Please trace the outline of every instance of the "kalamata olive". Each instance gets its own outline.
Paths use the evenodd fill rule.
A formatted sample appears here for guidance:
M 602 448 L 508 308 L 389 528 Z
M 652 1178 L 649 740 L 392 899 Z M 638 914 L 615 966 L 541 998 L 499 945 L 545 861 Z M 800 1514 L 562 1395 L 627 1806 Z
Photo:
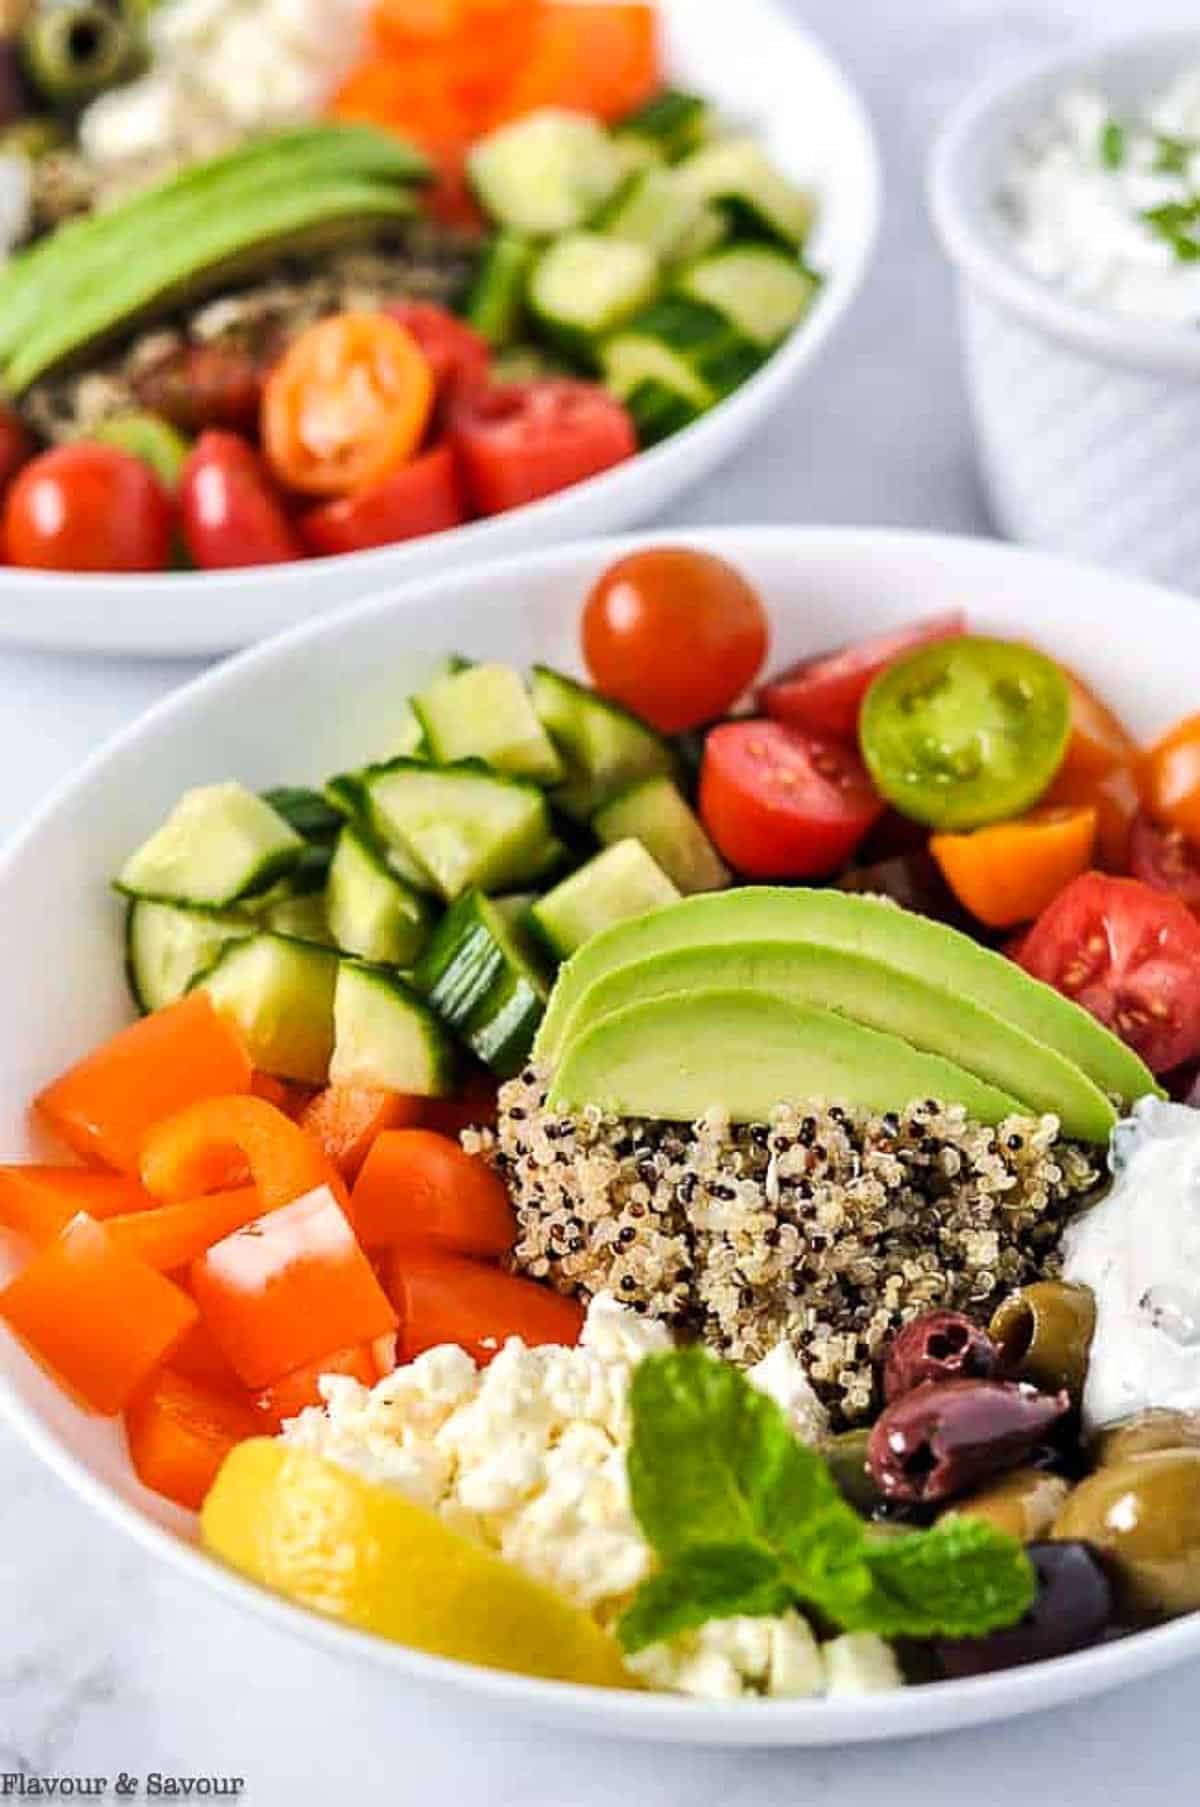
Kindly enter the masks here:
M 1026 1615 L 1016 1624 L 975 1640 L 941 1640 L 936 1648 L 946 1674 L 955 1678 L 969 1677 L 1064 1655 L 1095 1643 L 1108 1627 L 1113 1611 L 1113 1592 L 1102 1567 L 1085 1544 L 1077 1542 L 1038 1542 L 1027 1549 L 1037 1577 L 1037 1597 Z
M 914 1320 L 901 1329 L 892 1342 L 884 1365 L 883 1388 L 885 1401 L 889 1403 L 923 1382 L 963 1378 L 990 1378 L 998 1367 L 998 1354 L 988 1334 L 960 1313 L 940 1309 Z
M 1095 1466 L 1113 1466 L 1134 1457 L 1172 1449 L 1200 1448 L 1200 1414 L 1161 1408 L 1151 1408 L 1133 1415 L 1108 1427 L 1097 1435 L 1092 1450 Z
M 1023 1383 L 958 1378 L 941 1382 L 926 1382 L 888 1405 L 871 1429 L 867 1455 L 875 1482 L 884 1496 L 891 1499 L 937 1501 L 962 1493 L 986 1478 L 1018 1464 L 1071 1407 L 1066 1391 L 1048 1396 Z
M 855 1429 L 830 1437 L 821 1446 L 821 1452 L 828 1464 L 833 1479 L 844 1499 L 864 1516 L 869 1516 L 882 1502 L 868 1466 L 867 1449 L 870 1433 L 868 1429 Z
M 996 1309 L 989 1327 L 1005 1373 L 1047 1390 L 1067 1389 L 1075 1400 L 1080 1398 L 1086 1378 L 1090 1348 L 1096 1325 L 1095 1297 L 1089 1288 L 1055 1280 L 1035 1283 L 1007 1297 Z
M 7 127 L 21 120 L 31 109 L 31 97 L 29 88 L 24 76 L 19 47 L 14 37 L 7 36 L 0 40 L 0 126 Z
M 1053 1528 L 1054 1539 L 1086 1541 L 1104 1555 L 1114 1578 L 1121 1607 L 1132 1616 L 1172 1615 L 1200 1609 L 1200 1449 L 1170 1449 L 1139 1455 L 1099 1469 L 1071 1493 Z
M 942 1516 L 952 1513 L 982 1519 L 1026 1544 L 1048 1536 L 1071 1490 L 1071 1483 L 1064 1477 L 1042 1468 L 1023 1466 L 988 1482 L 952 1504 Z
M 267 362 L 238 347 L 214 344 L 177 345 L 135 376 L 134 385 L 139 400 L 146 410 L 163 418 L 184 435 L 194 437 L 207 430 L 228 430 L 256 438 Z
M 917 851 L 907 851 L 849 868 L 837 881 L 837 888 L 851 892 L 891 898 L 904 908 L 960 928 L 969 920 L 947 885 L 933 858 L 924 847 Z

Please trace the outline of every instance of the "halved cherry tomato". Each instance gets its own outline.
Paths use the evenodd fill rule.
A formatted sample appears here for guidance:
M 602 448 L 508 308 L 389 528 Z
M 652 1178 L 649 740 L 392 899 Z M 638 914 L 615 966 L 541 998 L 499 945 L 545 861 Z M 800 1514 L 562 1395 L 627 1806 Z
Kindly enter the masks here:
M 487 388 L 490 376 L 491 348 L 483 337 L 447 309 L 431 302 L 405 301 L 389 304 L 384 311 L 409 331 L 427 358 L 434 377 L 438 410 L 443 411 L 457 400 L 472 400 Z
M 707 736 L 700 782 L 700 806 L 705 825 L 725 858 L 743 875 L 759 878 L 812 878 L 830 875 L 843 865 L 885 808 L 857 754 L 840 743 L 806 735 L 764 718 L 723 724 Z
M 261 1433 L 261 1425 L 249 1404 L 164 1368 L 131 1401 L 126 1412 L 126 1434 L 132 1464 L 143 1485 L 187 1509 L 198 1511 L 222 1464 L 237 1443 Z
M 1161 829 L 1143 812 L 1136 817 L 1130 842 L 1130 865 L 1133 876 L 1157 890 L 1172 894 L 1191 909 L 1200 911 L 1200 847 L 1178 829 Z
M 412 457 L 424 436 L 434 401 L 434 377 L 430 362 L 410 332 L 387 314 L 343 313 L 324 319 L 297 336 L 272 371 L 265 388 L 262 420 L 264 451 L 278 479 L 289 488 L 307 495 L 341 496 L 378 486 Z
M 688 548 L 658 547 L 622 558 L 599 577 L 586 602 L 581 623 L 584 658 L 596 687 L 668 735 L 712 721 L 725 714 L 754 680 L 766 656 L 769 633 L 766 612 L 757 591 L 724 559 Z M 679 656 L 664 657 L 667 647 Z
M 623 406 L 595 384 L 555 378 L 495 387 L 455 410 L 450 432 L 476 512 L 490 516 L 541 499 L 598 474 L 636 455 L 638 447 L 632 420 Z
M 992 928 L 1007 928 L 1036 918 L 1072 880 L 1090 867 L 1097 834 L 1097 815 L 1095 809 L 1045 806 L 1012 821 L 962 834 L 933 834 L 929 848 L 955 894 L 975 918 Z
M 468 1154 L 456 1142 L 431 1130 L 403 1129 L 380 1134 L 368 1155 L 351 1196 L 350 1217 L 360 1240 L 367 1249 L 391 1246 L 426 1246 L 479 1257 L 498 1256 L 511 1249 L 517 1237 L 516 1221 L 504 1182 L 480 1157 Z
M 1149 812 L 1160 825 L 1200 839 L 1200 713 L 1184 719 L 1152 746 L 1146 757 L 1144 767 L 1145 800 Z
M 1036 977 L 1054 986 L 1110 1027 L 1159 1074 L 1200 1054 L 1200 925 L 1182 903 L 1138 881 L 1091 873 L 1074 880 L 1037 920 L 1018 950 L 1019 964 Z
M 454 452 L 445 444 L 423 454 L 385 478 L 379 485 L 351 496 L 342 497 L 307 511 L 300 519 L 300 531 L 309 550 L 318 557 L 357 552 L 448 530 L 462 524 L 469 518 L 466 499 Z
M 261 1434 L 263 1420 L 274 1433 L 279 1431 L 285 1420 L 298 1416 L 305 1408 L 322 1405 L 320 1381 L 326 1375 L 353 1378 L 369 1389 L 382 1377 L 371 1345 L 361 1344 L 314 1360 L 256 1393 L 251 1404 L 259 1420 L 258 1429 Z
M 99 1221 L 150 1210 L 158 1203 L 131 1178 L 72 1167 L 31 1164 L 0 1167 L 0 1224 L 41 1245 L 48 1243 L 81 1211 Z
M 181 474 L 178 491 L 185 546 L 194 563 L 202 569 L 224 569 L 291 562 L 304 557 L 304 546 L 261 458 L 247 442 L 227 432 L 208 431 L 197 441 Z
M 0 492 L 6 490 L 15 476 L 37 453 L 37 443 L 17 411 L 11 406 L 0 404 Z
M 344 1183 L 318 1143 L 272 1105 L 257 1097 L 207 1097 L 157 1122 L 143 1141 L 141 1160 L 141 1180 L 148 1191 L 167 1203 L 179 1203 L 240 1185 L 247 1167 L 266 1214 L 325 1186 L 341 1201 L 346 1197 Z
M 761 692 L 760 705 L 766 715 L 798 729 L 856 743 L 861 703 L 876 676 L 899 658 L 918 647 L 961 635 L 967 629 L 963 612 L 953 611 L 913 622 L 889 633 L 850 644 L 831 652 L 797 662 L 773 679 Z
M 461 1346 L 482 1366 L 489 1364 L 508 1338 L 518 1337 L 531 1347 L 551 1344 L 576 1345 L 582 1328 L 583 1312 L 578 1302 L 564 1297 L 535 1282 L 507 1274 L 499 1268 L 463 1257 L 423 1250 L 396 1249 L 388 1259 L 388 1289 L 400 1317 L 397 1358 L 403 1363 L 444 1342 Z
M 362 1088 L 332 1086 L 316 1094 L 298 1118 L 302 1130 L 320 1146 L 329 1160 L 347 1180 L 354 1181 L 377 1138 L 387 1131 L 404 1129 L 422 1121 L 426 1101 L 419 1097 Z
M 1043 801 L 1047 804 L 1093 807 L 1098 815 L 1097 862 L 1103 869 L 1122 874 L 1129 870 L 1130 834 L 1140 803 L 1139 748 L 1114 712 L 1073 673 L 1063 667 L 1071 695 L 1071 732 L 1063 762 Z
M 3 537 L 7 559 L 16 566 L 75 572 L 156 572 L 168 569 L 174 524 L 171 502 L 165 490 L 143 461 L 113 446 L 79 442 L 47 451 L 23 467 L 8 490 L 4 507 Z

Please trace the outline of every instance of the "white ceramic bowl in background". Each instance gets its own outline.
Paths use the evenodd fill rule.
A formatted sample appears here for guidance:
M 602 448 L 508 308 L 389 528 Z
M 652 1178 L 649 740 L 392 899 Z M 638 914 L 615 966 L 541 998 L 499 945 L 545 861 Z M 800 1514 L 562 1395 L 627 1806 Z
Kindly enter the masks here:
M 579 604 L 607 563 L 643 541 L 591 542 L 438 579 L 297 632 L 226 665 L 168 699 L 89 762 L 0 857 L 0 1160 L 42 1155 L 29 1127 L 27 1100 L 56 1072 L 132 1016 L 123 978 L 121 913 L 105 881 L 186 786 L 236 775 L 253 786 L 310 781 L 386 751 L 404 693 L 423 665 L 452 647 L 476 656 L 577 667 Z M 899 1737 L 1009 1716 L 1091 1694 L 1200 1653 L 1200 1615 L 1078 1656 L 1001 1675 L 871 1697 L 809 1702 L 698 1703 L 676 1697 L 599 1692 L 503 1675 L 433 1659 L 323 1621 L 242 1581 L 194 1548 L 194 1519 L 138 1486 L 117 1424 L 78 1411 L 6 1333 L 0 1336 L 0 1408 L 59 1474 L 99 1512 L 240 1609 L 257 1611 L 297 1636 L 390 1670 L 399 1689 L 414 1680 L 483 1695 L 546 1721 L 596 1732 L 698 1743 L 801 1745 Z M 1185 598 L 992 543 L 902 533 L 762 528 L 677 535 L 728 557 L 759 587 L 770 609 L 776 663 L 931 612 L 965 606 L 980 631 L 1036 638 L 1111 697 L 1138 733 L 1150 734 L 1195 704 L 1191 675 L 1200 663 L 1200 613 Z
M 284 566 L 221 573 L 126 576 L 45 575 L 0 567 L 0 642 L 111 653 L 180 656 L 217 653 L 255 641 L 397 583 L 599 532 L 614 531 L 646 519 L 732 454 L 818 358 L 861 284 L 876 239 L 880 201 L 879 161 L 869 120 L 854 88 L 821 47 L 770 0 L 656 0 L 664 25 L 670 79 L 708 95 L 729 118 L 746 123 L 788 174 L 815 187 L 821 212 L 809 255 L 826 277 L 808 319 L 755 377 L 698 423 L 619 468 L 513 513 L 375 551 Z
M 930 195 L 933 217 L 944 247 L 959 273 L 964 358 L 984 480 L 995 522 L 1007 535 L 1049 551 L 1084 558 L 1196 592 L 1200 587 L 1200 330 L 1142 321 L 1085 304 L 1038 280 L 1020 265 L 1007 238 L 995 201 L 1018 140 L 1047 116 L 1062 90 L 1090 81 L 1113 96 L 1115 111 L 1133 110 L 1200 56 L 1200 31 L 1159 33 L 1063 55 L 970 97 L 939 136 L 931 158 Z

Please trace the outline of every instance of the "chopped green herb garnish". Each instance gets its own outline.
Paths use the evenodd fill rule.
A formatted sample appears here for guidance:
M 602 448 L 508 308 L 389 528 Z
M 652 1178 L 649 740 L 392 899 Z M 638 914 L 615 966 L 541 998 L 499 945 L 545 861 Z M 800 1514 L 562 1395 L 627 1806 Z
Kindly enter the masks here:
M 1142 212 L 1141 218 L 1171 245 L 1177 258 L 1183 261 L 1193 261 L 1200 256 L 1200 195 L 1185 202 L 1170 202 Z
M 1106 167 L 1114 170 L 1120 168 L 1125 160 L 1126 150 L 1126 135 L 1124 127 L 1116 119 L 1109 119 L 1102 129 L 1100 137 L 1100 157 Z
M 617 1627 L 622 1645 L 629 1653 L 719 1617 L 772 1615 L 790 1606 L 811 1607 L 845 1630 L 874 1632 L 885 1637 L 975 1637 L 1019 1620 L 1035 1598 L 1034 1572 L 1020 1543 L 979 1520 L 951 1519 L 932 1529 L 881 1539 L 843 1500 L 820 1453 L 795 1438 L 780 1407 L 753 1388 L 738 1370 L 695 1348 L 649 1358 L 639 1365 L 632 1384 L 633 1433 L 628 1466 L 633 1505 L 643 1532 L 659 1557 L 660 1571 L 645 1583 Z
M 1187 176 L 1191 158 L 1200 147 L 1195 141 L 1156 132 L 1155 137 L 1157 152 L 1154 168 L 1154 172 Z

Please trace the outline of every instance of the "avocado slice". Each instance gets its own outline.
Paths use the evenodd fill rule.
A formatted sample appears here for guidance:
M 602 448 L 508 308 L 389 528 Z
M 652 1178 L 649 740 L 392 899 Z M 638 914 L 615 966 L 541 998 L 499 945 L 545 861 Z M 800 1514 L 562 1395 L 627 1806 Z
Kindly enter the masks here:
M 767 1122 L 775 1105 L 819 1097 L 878 1111 L 899 1110 L 924 1097 L 963 1105 L 971 1119 L 992 1126 L 1021 1111 L 1018 1101 L 941 1057 L 916 1050 L 902 1039 L 852 1021 L 836 1012 L 780 999 L 763 990 L 709 987 L 646 1000 L 623 1008 L 587 1027 L 566 1048 L 551 1087 L 550 1108 L 571 1113 L 592 1105 L 617 1115 L 690 1122 L 717 1106 L 735 1122 Z
M 615 969 L 589 986 L 571 1020 L 566 1051 L 598 1021 L 640 1001 L 712 987 L 764 992 L 801 1005 L 831 1010 L 869 1028 L 898 1036 L 913 1048 L 950 1060 L 976 1078 L 1017 1098 L 1031 1114 L 1056 1113 L 1068 1137 L 1104 1144 L 1118 1118 L 1110 1101 L 1075 1064 L 985 1008 L 880 960 L 807 942 L 763 941 L 685 948 Z
M 796 940 L 868 955 L 977 1004 L 1078 1065 L 1101 1090 L 1127 1103 L 1158 1090 L 1152 1075 L 1138 1057 L 1088 1013 L 1008 960 L 947 926 L 870 897 L 828 890 L 763 886 L 700 895 L 614 926 L 587 943 L 560 971 L 534 1050 L 534 1059 L 552 1068 L 562 1052 L 575 1010 L 590 985 L 618 967 L 695 945 L 768 940 Z

